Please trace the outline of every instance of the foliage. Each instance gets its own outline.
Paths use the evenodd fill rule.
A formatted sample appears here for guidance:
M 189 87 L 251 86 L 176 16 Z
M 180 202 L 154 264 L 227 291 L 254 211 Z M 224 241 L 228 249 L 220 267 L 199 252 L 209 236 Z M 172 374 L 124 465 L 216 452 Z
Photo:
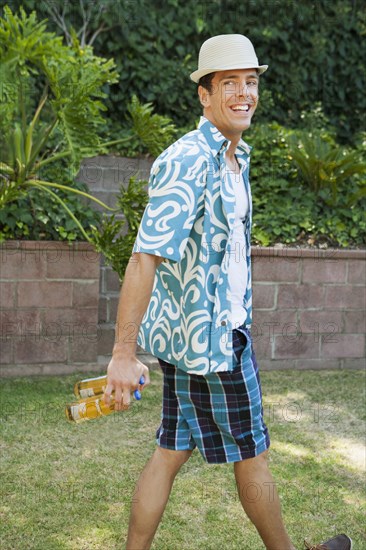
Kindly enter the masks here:
M 0 206 L 26 197 L 31 188 L 49 196 L 65 210 L 87 240 L 87 233 L 60 193 L 66 191 L 86 197 L 106 206 L 97 199 L 76 187 L 43 180 L 40 175 L 46 166 L 64 159 L 68 159 L 71 182 L 79 168 L 81 160 L 105 149 L 99 140 L 98 129 L 103 122 L 102 111 L 106 109 L 100 99 L 107 97 L 102 88 L 106 82 L 115 82 L 117 76 L 113 62 L 94 56 L 91 47 L 81 48 L 75 35 L 71 48 L 64 46 L 61 39 L 46 31 L 46 22 L 38 22 L 34 12 L 28 16 L 21 7 L 20 15 L 12 13 L 9 7 L 4 7 L 5 16 L 0 21 L 0 56 L 2 61 L 1 84 L 3 91 L 0 104 L 0 148 L 1 153 L 0 170 Z M 57 134 L 59 138 L 55 147 L 50 149 L 50 141 Z M 44 86 L 43 91 L 38 91 L 38 79 Z
M 332 186 L 324 186 L 318 189 L 312 189 L 305 183 L 293 158 L 289 144 L 298 143 L 302 134 L 285 128 L 275 123 L 270 124 L 256 124 L 246 133 L 246 139 L 253 147 L 251 165 L 251 178 L 253 201 L 253 243 L 267 246 L 276 244 L 291 245 L 347 247 L 366 245 L 366 222 L 364 215 L 366 200 L 360 195 L 364 185 L 362 178 L 351 177 L 352 166 L 346 180 L 341 175 L 337 183 L 337 195 L 333 197 Z M 322 132 L 322 143 L 332 143 L 332 133 Z M 356 151 L 353 155 L 355 166 L 359 166 L 360 151 Z
M 125 219 L 117 219 L 115 215 L 110 216 L 104 215 L 101 223 L 99 227 L 94 227 L 92 234 L 92 239 L 97 250 L 103 253 L 107 262 L 119 276 L 120 280 L 122 281 L 124 273 L 131 255 L 131 251 L 135 240 L 142 215 L 148 200 L 148 195 L 146 191 L 147 181 L 136 181 L 135 178 L 131 178 L 126 189 L 121 187 L 117 200 L 118 209 L 123 215 Z
M 169 118 L 155 113 L 151 103 L 142 104 L 135 94 L 127 105 L 125 118 L 128 126 L 121 126 L 121 120 L 117 124 L 112 121 L 108 122 L 104 130 L 106 134 L 114 134 L 118 139 L 108 142 L 109 148 L 121 152 L 126 156 L 132 157 L 137 155 L 148 154 L 155 158 L 174 141 L 177 131 L 175 126 Z
M 300 138 L 300 142 L 296 139 L 291 140 L 290 154 L 300 171 L 304 181 L 309 187 L 309 188 L 317 193 L 322 189 L 330 189 L 332 194 L 332 203 L 335 204 L 337 192 L 348 179 L 356 175 L 366 173 L 366 163 L 361 161 L 357 150 L 348 152 L 335 144 L 334 142 L 325 141 L 320 134 L 311 132 L 312 133 L 304 133 Z
M 56 240 L 75 241 L 86 240 L 79 227 L 64 208 L 60 208 L 60 202 L 50 194 L 41 192 L 37 189 L 30 188 L 22 197 L 8 203 L 0 209 L 0 241 L 12 239 L 29 240 Z M 80 223 L 86 233 L 89 234 L 92 225 L 99 223 L 100 215 L 86 198 L 81 195 L 61 189 L 55 189 L 55 194 L 62 199 Z M 66 187 L 73 180 L 73 187 L 79 191 L 89 193 L 86 185 L 74 180 L 71 167 L 66 158 L 62 158 L 43 166 L 39 173 L 42 180 L 51 182 L 56 181 Z M 61 139 L 59 129 L 55 128 L 54 133 L 49 137 L 48 146 L 52 150 Z
M 297 127 L 302 112 L 311 110 L 317 102 L 321 102 L 341 142 L 353 143 L 356 135 L 365 126 L 366 96 L 364 92 L 366 85 L 364 61 L 366 57 L 366 23 L 362 2 L 350 2 L 346 0 L 304 2 L 259 0 L 239 3 L 235 0 L 214 0 L 206 2 L 168 0 L 164 2 L 147 0 L 106 0 L 95 7 L 102 10 L 103 30 L 100 21 L 99 12 L 89 19 L 89 36 L 101 30 L 93 43 L 97 53 L 108 58 L 112 56 L 116 61 L 121 78 L 110 90 L 110 95 L 107 102 L 114 120 L 118 122 L 124 117 L 126 101 L 135 93 L 143 102 L 153 102 L 158 114 L 170 117 L 178 127 L 192 125 L 201 111 L 195 88 L 188 75 L 196 68 L 198 50 L 202 42 L 212 35 L 237 32 L 249 35 L 255 45 L 259 61 L 269 65 L 269 69 L 261 79 L 261 95 L 263 100 L 256 119 L 262 122 L 277 122 L 288 127 Z M 83 29 L 84 24 L 82 5 L 91 4 L 86 1 L 65 3 L 64 23 Z M 50 13 L 46 2 L 39 3 L 34 0 L 13 0 L 13 5 L 23 5 L 49 17 Z M 60 33 L 59 25 L 50 19 L 50 27 Z
M 11 202 L 4 207 L 0 209 L 0 242 L 11 239 L 28 240 L 55 240 L 72 241 L 83 240 L 84 236 L 75 222 L 53 197 L 47 194 L 41 197 L 38 189 L 30 189 L 28 193 L 20 199 Z M 83 227 L 89 234 L 91 227 L 99 222 L 100 215 L 96 210 L 86 206 L 75 194 L 71 194 L 64 191 L 59 191 L 58 195 L 73 213 Z M 87 191 L 86 185 L 75 184 L 76 188 L 82 191 Z
M 157 157 L 160 153 L 172 143 L 176 134 L 176 129 L 169 118 L 157 114 L 153 114 L 153 105 L 149 103 L 142 105 L 136 96 L 133 96 L 128 108 L 128 112 L 132 121 L 133 130 L 148 150 L 153 157 Z

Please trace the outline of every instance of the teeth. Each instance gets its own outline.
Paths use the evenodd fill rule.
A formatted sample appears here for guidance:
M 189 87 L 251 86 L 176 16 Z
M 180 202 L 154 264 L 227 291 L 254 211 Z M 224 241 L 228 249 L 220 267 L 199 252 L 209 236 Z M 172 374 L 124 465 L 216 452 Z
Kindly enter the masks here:
M 234 107 L 233 106 L 232 110 L 237 111 L 248 111 L 249 109 L 249 105 L 239 105 Z

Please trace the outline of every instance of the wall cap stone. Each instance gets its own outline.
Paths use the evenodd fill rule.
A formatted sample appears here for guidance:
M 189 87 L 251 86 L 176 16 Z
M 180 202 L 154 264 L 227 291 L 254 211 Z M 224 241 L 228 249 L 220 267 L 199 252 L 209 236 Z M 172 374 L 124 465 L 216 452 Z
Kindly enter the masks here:
M 96 252 L 94 245 L 88 242 L 84 241 L 78 241 L 72 242 L 44 240 L 35 241 L 29 240 L 8 240 L 0 244 L 0 249 L 11 249 L 20 250 L 24 249 L 33 250 L 48 250 L 52 249 L 65 250 L 69 250 L 73 248 L 77 250 L 88 250 Z
M 307 258 L 331 260 L 356 259 L 366 260 L 366 249 L 345 249 L 331 248 L 325 249 L 300 247 L 283 247 L 277 246 L 267 247 L 251 245 L 252 256 L 257 257 L 288 257 L 301 259 L 302 258 Z

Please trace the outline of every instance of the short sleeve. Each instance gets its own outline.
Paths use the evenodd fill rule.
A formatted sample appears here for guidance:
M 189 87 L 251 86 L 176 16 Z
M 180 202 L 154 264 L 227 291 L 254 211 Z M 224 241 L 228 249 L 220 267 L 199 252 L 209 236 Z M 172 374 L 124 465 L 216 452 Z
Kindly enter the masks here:
M 165 160 L 153 166 L 149 183 L 149 200 L 144 212 L 132 252 L 142 252 L 159 256 L 178 262 L 182 259 L 197 213 L 197 207 L 202 188 L 198 183 L 197 178 L 190 167 L 186 166 L 183 162 Z

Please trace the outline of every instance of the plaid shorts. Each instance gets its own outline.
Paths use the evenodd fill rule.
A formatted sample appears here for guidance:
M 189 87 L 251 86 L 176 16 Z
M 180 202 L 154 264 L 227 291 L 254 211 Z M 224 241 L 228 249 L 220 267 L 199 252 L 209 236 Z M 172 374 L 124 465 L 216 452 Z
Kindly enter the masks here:
M 233 330 L 234 369 L 230 371 L 201 375 L 189 374 L 158 358 L 164 377 L 161 424 L 156 433 L 157 443 L 161 447 L 174 450 L 193 450 L 196 446 L 207 463 L 220 463 L 235 462 L 256 456 L 266 450 L 270 444 L 268 430 L 263 420 L 262 394 L 257 364 L 249 330 L 243 326 Z

